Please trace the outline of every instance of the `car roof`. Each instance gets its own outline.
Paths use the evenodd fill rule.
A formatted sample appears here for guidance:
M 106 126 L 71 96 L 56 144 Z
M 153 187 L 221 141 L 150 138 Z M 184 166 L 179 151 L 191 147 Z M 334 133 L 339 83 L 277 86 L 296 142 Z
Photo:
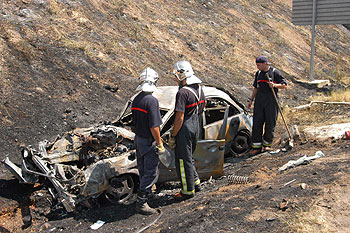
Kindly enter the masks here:
M 163 110 L 168 111 L 175 108 L 175 102 L 176 94 L 179 88 L 178 86 L 159 86 L 156 91 L 151 94 L 158 99 L 159 103 L 159 108 Z M 213 98 L 218 97 L 216 98 L 221 98 L 225 100 L 229 103 L 236 107 L 240 112 L 244 111 L 244 106 L 237 101 L 234 96 L 230 97 L 225 91 L 213 86 L 201 85 L 205 94 L 206 99 Z M 130 105 L 133 100 L 140 92 L 138 92 L 129 99 L 129 101 L 125 105 L 117 119 L 112 122 L 116 123 L 123 117 Z
M 158 99 L 160 108 L 165 110 L 169 110 L 175 107 L 175 100 L 176 94 L 179 88 L 178 86 L 159 86 L 156 91 L 151 94 L 154 96 Z M 202 86 L 205 97 L 208 98 L 219 97 L 238 107 L 236 103 L 232 100 L 228 94 L 223 91 L 211 86 Z

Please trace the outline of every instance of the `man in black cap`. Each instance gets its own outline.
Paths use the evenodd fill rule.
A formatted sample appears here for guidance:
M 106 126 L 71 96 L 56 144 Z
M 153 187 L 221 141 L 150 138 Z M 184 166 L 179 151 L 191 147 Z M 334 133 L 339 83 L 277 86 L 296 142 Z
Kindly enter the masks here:
M 255 79 L 253 85 L 254 88 L 251 96 L 248 100 L 248 108 L 252 108 L 253 102 L 254 102 L 253 122 L 252 143 L 252 149 L 249 153 L 249 155 L 256 155 L 262 152 L 271 150 L 272 143 L 274 136 L 274 131 L 278 115 L 278 106 L 272 92 L 274 90 L 277 97 L 278 89 L 285 89 L 287 86 L 287 82 L 278 69 L 270 67 L 268 60 L 265 56 L 260 56 L 256 58 L 256 65 L 258 69 L 255 75 Z

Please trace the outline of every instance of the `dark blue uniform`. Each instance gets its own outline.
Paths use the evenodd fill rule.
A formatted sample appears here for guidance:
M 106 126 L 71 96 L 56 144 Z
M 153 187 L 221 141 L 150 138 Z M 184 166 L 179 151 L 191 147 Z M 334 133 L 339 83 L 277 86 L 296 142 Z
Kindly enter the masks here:
M 253 86 L 258 89 L 255 99 L 254 107 L 252 140 L 253 146 L 252 144 L 253 149 L 258 149 L 263 146 L 267 147 L 271 147 L 274 136 L 274 131 L 278 115 L 278 107 L 270 86 L 269 85 L 269 80 L 267 76 L 267 72 L 269 76 L 274 83 L 287 85 L 286 81 L 279 70 L 269 67 L 271 68 L 266 72 L 262 71 L 258 71 L 255 76 Z M 278 89 L 274 88 L 276 95 L 276 97 L 278 93 Z
M 182 185 L 181 193 L 188 195 L 193 195 L 195 191 L 195 185 L 199 185 L 200 181 L 194 165 L 193 157 L 192 156 L 196 148 L 200 128 L 199 123 L 199 115 L 203 112 L 205 100 L 204 94 L 202 88 L 199 94 L 199 84 L 194 84 L 180 88 L 176 96 L 175 112 L 184 112 L 184 121 L 182 126 L 175 138 L 176 141 L 175 154 L 176 167 L 177 173 Z M 191 92 L 188 88 L 192 90 Z
M 137 166 L 139 171 L 140 185 L 140 190 L 142 191 L 151 192 L 152 185 L 156 183 L 158 179 L 159 173 L 158 167 L 159 165 L 159 159 L 157 154 L 152 146 L 154 139 L 151 133 L 150 129 L 161 125 L 162 123 L 161 117 L 159 109 L 159 105 L 158 100 L 150 93 L 142 92 L 136 96 L 132 103 L 132 114 L 134 125 L 135 138 L 135 142 L 137 161 Z

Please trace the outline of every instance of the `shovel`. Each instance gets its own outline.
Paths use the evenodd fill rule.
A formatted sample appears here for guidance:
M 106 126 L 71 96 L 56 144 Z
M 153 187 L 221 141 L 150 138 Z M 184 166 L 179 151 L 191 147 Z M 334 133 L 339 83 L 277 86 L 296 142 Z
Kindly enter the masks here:
M 286 152 L 294 147 L 293 138 L 290 131 L 285 119 L 282 111 L 280 106 L 275 92 L 273 87 L 271 87 L 271 89 L 275 99 L 277 105 L 280 113 L 282 117 L 283 121 L 288 133 L 289 137 L 288 141 L 287 142 L 284 148 Z M 272 81 L 267 72 L 266 74 L 267 76 L 269 81 L 271 82 Z

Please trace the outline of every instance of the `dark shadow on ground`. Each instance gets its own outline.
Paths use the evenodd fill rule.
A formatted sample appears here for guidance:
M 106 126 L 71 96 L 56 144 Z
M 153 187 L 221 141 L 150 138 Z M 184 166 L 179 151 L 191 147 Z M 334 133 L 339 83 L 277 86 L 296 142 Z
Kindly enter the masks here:
M 0 226 L 0 232 L 5 233 L 10 233 L 10 231 L 5 228 Z
M 0 179 L 0 197 L 12 200 L 20 201 L 21 200 L 23 196 L 30 195 L 34 190 L 33 185 L 29 184 L 20 184 L 17 179 Z
M 40 187 L 35 188 L 30 184 L 20 184 L 17 179 L 9 179 L 11 180 L 0 179 L 0 199 L 1 209 L 11 209 L 8 207 L 15 207 L 13 208 L 19 207 L 21 211 L 22 219 L 23 223 L 22 230 L 30 226 L 32 222 L 32 218 L 29 206 L 32 204 L 30 198 L 31 193 Z M 10 200 L 16 201 L 12 203 Z

